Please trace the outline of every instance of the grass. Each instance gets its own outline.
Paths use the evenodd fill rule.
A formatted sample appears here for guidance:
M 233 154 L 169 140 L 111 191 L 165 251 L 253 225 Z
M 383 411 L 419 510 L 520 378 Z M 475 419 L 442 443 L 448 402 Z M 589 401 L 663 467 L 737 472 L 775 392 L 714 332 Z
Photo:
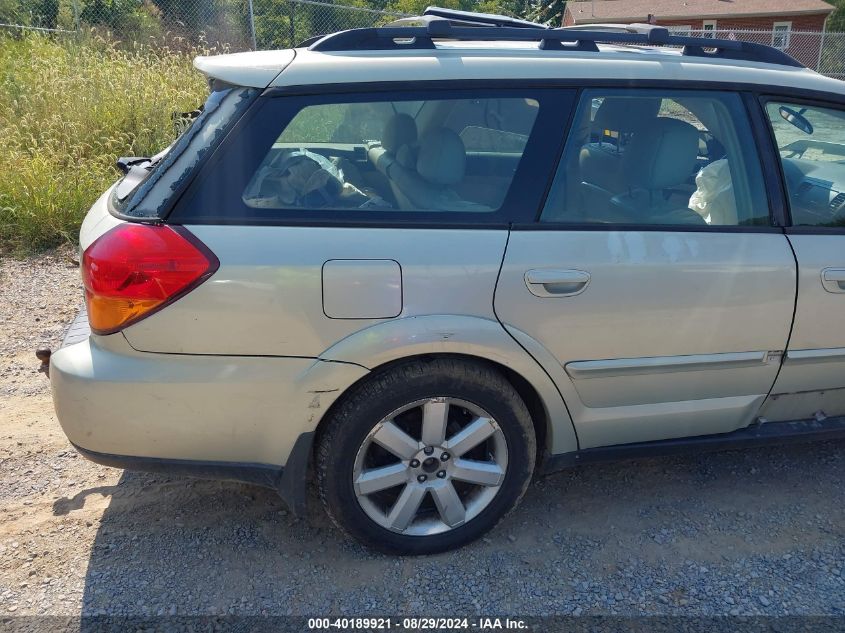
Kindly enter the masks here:
M 76 240 L 80 223 L 89 207 L 119 175 L 114 166 L 115 158 L 126 155 L 149 156 L 172 142 L 176 134 L 171 113 L 191 110 L 204 101 L 208 89 L 203 76 L 191 67 L 192 56 L 208 51 L 178 52 L 151 45 L 127 47 L 95 35 L 56 39 L 38 34 L 16 36 L 0 32 L 0 252 L 35 252 Z

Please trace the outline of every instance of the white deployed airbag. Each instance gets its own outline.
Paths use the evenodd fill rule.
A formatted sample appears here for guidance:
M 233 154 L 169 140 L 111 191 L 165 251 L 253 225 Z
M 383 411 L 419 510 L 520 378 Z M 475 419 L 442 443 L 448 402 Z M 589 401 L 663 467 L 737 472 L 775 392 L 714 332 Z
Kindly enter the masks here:
M 699 171 L 695 179 L 697 188 L 690 198 L 689 208 L 702 216 L 709 225 L 736 225 L 738 221 L 735 199 L 729 165 L 727 159 L 720 159 L 711 163 Z

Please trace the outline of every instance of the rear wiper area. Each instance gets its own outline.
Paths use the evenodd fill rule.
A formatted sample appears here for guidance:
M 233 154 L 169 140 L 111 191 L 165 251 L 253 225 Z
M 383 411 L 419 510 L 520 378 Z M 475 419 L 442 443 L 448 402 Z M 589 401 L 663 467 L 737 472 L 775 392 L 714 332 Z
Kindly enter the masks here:
M 115 192 L 118 200 L 123 200 L 150 174 L 150 169 L 155 163 L 158 157 L 121 157 L 116 162 L 116 166 L 125 176 L 118 182 Z
M 116 164 L 117 168 L 124 174 L 128 174 L 133 167 L 147 167 L 152 163 L 152 159 L 149 157 L 142 157 L 130 156 L 128 157 L 121 157 L 117 159 Z

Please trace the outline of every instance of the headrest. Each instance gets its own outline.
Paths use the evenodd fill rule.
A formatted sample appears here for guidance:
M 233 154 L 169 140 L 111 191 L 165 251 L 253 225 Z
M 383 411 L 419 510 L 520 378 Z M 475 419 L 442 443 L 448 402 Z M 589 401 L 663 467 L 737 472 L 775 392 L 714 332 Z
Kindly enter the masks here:
M 699 143 L 699 132 L 693 125 L 678 119 L 663 117 L 659 117 L 635 134 L 624 155 L 626 176 L 629 185 L 652 190 L 658 190 L 684 183 L 693 172 L 697 159 Z
M 658 98 L 617 97 L 612 96 L 604 98 L 596 112 L 593 124 L 595 128 L 619 131 L 633 131 L 657 117 L 662 101 Z
M 414 145 L 417 141 L 417 127 L 413 118 L 409 115 L 405 113 L 397 113 L 390 117 L 386 123 L 382 135 L 382 147 L 388 151 L 395 153 L 404 145 Z
M 417 158 L 417 172 L 426 180 L 432 183 L 442 185 L 454 185 L 464 178 L 466 159 L 466 152 L 463 142 L 455 132 L 446 128 L 440 128 L 428 133 L 420 140 L 419 154 Z

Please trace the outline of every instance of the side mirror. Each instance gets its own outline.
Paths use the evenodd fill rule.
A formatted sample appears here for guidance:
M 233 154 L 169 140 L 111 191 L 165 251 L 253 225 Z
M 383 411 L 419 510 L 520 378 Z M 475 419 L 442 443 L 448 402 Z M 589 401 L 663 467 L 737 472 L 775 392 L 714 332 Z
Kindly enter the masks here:
M 814 128 L 807 118 L 803 116 L 805 109 L 798 112 L 782 105 L 779 109 L 780 116 L 786 121 L 808 135 L 813 134 Z

